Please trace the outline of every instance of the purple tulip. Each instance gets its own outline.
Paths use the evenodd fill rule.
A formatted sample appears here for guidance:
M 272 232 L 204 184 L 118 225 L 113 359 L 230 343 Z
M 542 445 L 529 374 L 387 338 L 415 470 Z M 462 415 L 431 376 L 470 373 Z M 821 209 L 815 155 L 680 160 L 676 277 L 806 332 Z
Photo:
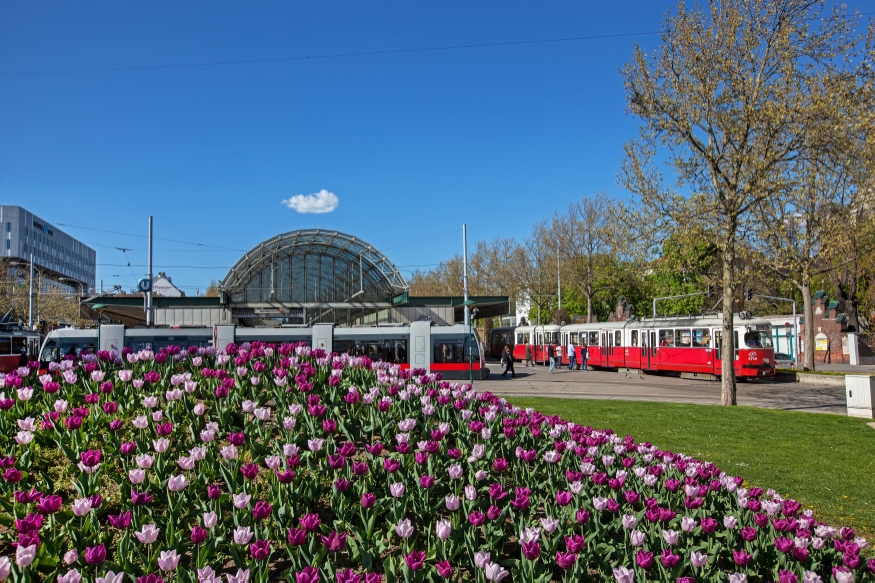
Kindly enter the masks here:
M 794 544 L 794 540 L 784 537 L 776 538 L 774 540 L 776 548 L 782 553 L 787 553 L 793 548 Z
M 17 491 L 14 492 L 14 496 L 17 503 L 22 504 L 27 504 L 38 501 L 43 497 L 43 493 L 37 491 L 33 487 L 29 492 Z
M 245 433 L 241 431 L 242 432 L 230 433 L 228 437 L 228 441 L 235 446 L 242 446 L 245 441 Z
M 118 405 L 116 402 L 108 401 L 103 404 L 102 407 L 105 413 L 109 415 L 116 413 L 118 409 Z
M 61 497 L 57 495 L 48 495 L 38 501 L 35 509 L 41 514 L 53 514 L 61 510 L 63 502 Z
M 270 516 L 272 511 L 272 505 L 265 501 L 257 501 L 254 506 L 252 512 L 253 517 L 257 520 L 262 520 Z
M 424 565 L 426 557 L 425 553 L 421 551 L 412 551 L 410 554 L 404 555 L 405 562 L 410 570 L 415 571 L 421 569 Z
M 341 477 L 336 480 L 334 484 L 334 488 L 340 493 L 346 492 L 352 484 L 349 481 Z
M 568 553 L 563 553 L 557 550 L 556 555 L 556 561 L 558 566 L 563 569 L 567 570 L 573 567 L 577 559 L 578 554 Z
M 156 424 L 155 428 L 158 435 L 162 437 L 166 437 L 171 435 L 173 428 L 173 423 L 168 422 L 161 424 Z
M 130 455 L 136 452 L 137 447 L 136 443 L 132 442 L 126 442 L 121 444 L 120 450 L 123 455 Z
M 559 506 L 566 506 L 570 504 L 572 500 L 572 496 L 571 492 L 560 490 L 556 492 L 556 501 Z
M 131 500 L 133 505 L 145 505 L 151 503 L 155 497 L 145 492 L 138 492 L 132 489 L 131 494 Z
M 85 558 L 88 565 L 96 565 L 104 563 L 106 559 L 106 550 L 105 545 L 102 543 L 94 547 L 86 547 Z
M 248 480 L 253 480 L 257 476 L 259 467 L 256 463 L 250 463 L 245 465 L 240 468 L 240 473 Z
M 677 565 L 680 559 L 679 555 L 675 554 L 669 549 L 663 549 L 661 555 L 660 560 L 662 564 L 665 568 L 672 568 Z
M 496 500 L 500 500 L 506 497 L 509 494 L 503 490 L 503 486 L 499 483 L 492 483 L 489 488 L 489 495 L 492 499 Z
M 346 532 L 339 533 L 333 530 L 328 536 L 321 536 L 321 543 L 327 548 L 329 552 L 339 552 L 345 548 L 347 536 Z
M 590 513 L 586 510 L 580 509 L 576 511 L 575 518 L 578 524 L 585 524 L 589 522 L 590 518 Z
M 160 575 L 156 574 L 149 574 L 149 575 L 138 577 L 137 580 L 138 583 L 164 583 L 163 579 Z
M 325 433 L 332 433 L 337 430 L 338 424 L 336 421 L 328 419 L 324 419 L 322 425 L 323 425 L 323 429 Z
M 80 453 L 80 458 L 83 465 L 87 467 L 94 467 L 101 463 L 102 455 L 101 450 L 88 450 L 88 451 Z
M 717 527 L 717 523 L 714 519 L 710 517 L 705 517 L 707 518 L 702 519 L 700 524 L 703 532 L 709 534 L 715 533 Z
M 540 556 L 541 550 L 540 544 L 536 541 L 532 541 L 530 542 L 522 544 L 522 553 L 525 558 L 529 560 L 536 560 Z
M 376 442 L 369 445 L 365 445 L 365 449 L 372 455 L 377 457 L 383 450 L 383 446 L 380 442 Z
M 208 534 L 206 530 L 198 525 L 194 525 L 191 530 L 190 537 L 191 542 L 196 545 L 203 543 L 206 539 Z
M 480 511 L 475 511 L 469 514 L 469 521 L 473 526 L 477 527 L 483 525 L 485 522 L 485 517 Z
M 107 518 L 110 525 L 115 528 L 119 530 L 123 530 L 129 527 L 132 519 L 132 515 L 130 511 L 126 511 L 121 513 L 117 515 L 108 515 Z
M 642 550 L 638 550 L 635 556 L 636 564 L 643 569 L 648 570 L 653 566 L 654 562 L 654 553 Z
M 740 566 L 745 566 L 749 563 L 751 559 L 751 555 L 746 553 L 742 550 L 732 550 L 733 561 Z
M 488 509 L 486 514 L 488 519 L 492 522 L 501 516 L 502 509 L 492 504 Z
M 207 488 L 207 492 L 208 498 L 212 500 L 216 500 L 220 498 L 221 494 L 221 488 L 219 484 L 210 484 Z
M 101 494 L 95 494 L 88 497 L 88 498 L 91 503 L 92 510 L 98 508 L 102 505 L 103 500 Z
M 319 583 L 319 576 L 318 572 L 314 567 L 308 566 L 303 569 L 303 571 L 295 573 L 295 579 L 296 583 Z
M 250 554 L 254 560 L 258 561 L 267 559 L 271 553 L 270 540 L 257 540 L 250 544 L 249 551 L 250 549 Z
M 439 562 L 434 566 L 440 576 L 444 578 L 448 578 L 452 576 L 453 570 L 448 560 L 446 560 Z M 875 559 L 871 560 L 875 562 Z
M 335 574 L 337 583 L 362 583 L 365 575 L 358 574 L 353 571 L 349 568 L 341 570 L 337 570 Z
M 290 546 L 299 546 L 303 545 L 306 541 L 307 531 L 303 529 L 293 528 L 287 528 L 287 539 Z
M 345 464 L 345 457 L 339 454 L 332 454 L 327 457 L 328 464 L 330 468 L 335 470 L 343 468 Z
M 427 475 L 422 475 L 419 480 L 420 486 L 425 489 L 429 489 L 434 486 L 435 480 L 433 476 Z
M 575 534 L 570 535 L 572 536 L 566 536 L 564 537 L 566 545 L 566 548 L 569 553 L 578 553 L 582 552 L 585 548 L 585 537 L 581 535 Z
M 299 518 L 300 527 L 309 532 L 315 532 L 319 527 L 321 521 L 318 515 L 310 513 Z
M 296 475 L 296 472 L 289 470 L 284 472 L 280 472 L 279 470 L 275 469 L 274 471 L 278 482 L 282 484 L 287 484 L 292 483 Z
M 363 492 L 361 499 L 361 504 L 362 508 L 368 509 L 373 507 L 376 501 L 376 497 L 373 493 Z
M 421 451 L 415 453 L 414 457 L 415 461 L 418 465 L 422 465 L 426 463 L 429 457 L 428 452 Z
M 383 464 L 385 470 L 389 473 L 393 473 L 400 468 L 400 462 L 392 458 L 385 458 Z
M 369 467 L 367 462 L 357 462 L 353 464 L 353 474 L 357 476 L 363 476 L 368 473 Z

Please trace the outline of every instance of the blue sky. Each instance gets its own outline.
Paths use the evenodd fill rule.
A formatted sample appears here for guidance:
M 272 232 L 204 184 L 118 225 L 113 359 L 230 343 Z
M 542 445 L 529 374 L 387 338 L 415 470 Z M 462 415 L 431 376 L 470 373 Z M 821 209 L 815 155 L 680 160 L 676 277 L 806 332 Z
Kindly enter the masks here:
M 299 228 L 337 229 L 360 237 L 384 251 L 407 275 L 418 266 L 425 269 L 461 251 L 461 223 L 469 224 L 469 244 L 498 235 L 525 238 L 532 224 L 583 196 L 601 191 L 623 197 L 616 180 L 624 140 L 636 135 L 637 122 L 626 114 L 619 68 L 630 58 L 635 40 L 650 50 L 659 42 L 657 34 L 607 39 L 218 66 L 38 75 L 0 75 L 0 203 L 22 205 L 97 249 L 98 279 L 130 288 L 145 271 L 145 239 L 117 233 L 145 234 L 148 214 L 155 215 L 155 270 L 166 271 L 188 294 L 223 276 L 244 251 L 275 234 Z M 672 2 L 631 0 L 621 2 L 356 2 L 180 2 L 0 3 L 0 74 L 135 67 L 507 42 L 657 31 Z M 283 200 L 326 190 L 337 195 L 338 207 L 328 214 L 302 214 L 282 204 Z

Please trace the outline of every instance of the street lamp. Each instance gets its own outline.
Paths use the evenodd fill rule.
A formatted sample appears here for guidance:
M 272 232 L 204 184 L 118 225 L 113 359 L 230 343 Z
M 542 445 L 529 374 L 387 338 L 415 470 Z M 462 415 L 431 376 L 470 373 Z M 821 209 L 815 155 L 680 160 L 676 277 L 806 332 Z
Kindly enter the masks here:
M 95 354 L 100 350 L 100 330 L 101 324 L 102 314 L 107 307 L 105 304 L 99 303 L 92 306 L 92 309 L 96 311 L 98 315 L 98 327 L 97 344 Z
M 472 322 L 472 318 L 470 317 L 466 319 L 468 319 L 469 327 L 469 375 L 469 381 L 473 386 L 473 341 Z M 461 305 L 465 306 L 465 310 L 468 311 L 470 307 L 477 303 L 473 300 L 468 299 Z

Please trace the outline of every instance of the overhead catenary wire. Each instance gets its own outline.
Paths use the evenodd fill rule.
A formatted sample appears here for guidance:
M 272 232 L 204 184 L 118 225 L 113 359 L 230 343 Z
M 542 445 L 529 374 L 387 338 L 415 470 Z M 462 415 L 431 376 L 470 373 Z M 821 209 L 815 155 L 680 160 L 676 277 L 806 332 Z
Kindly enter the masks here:
M 528 40 L 439 46 L 350 52 L 263 58 L 257 59 L 245 59 L 171 64 L 100 68 L 13 72 L 5 72 L 0 74 L 7 77 L 102 73 L 208 67 L 317 60 L 358 57 L 431 52 L 513 46 L 545 44 L 653 35 L 659 34 L 659 30 L 638 32 Z

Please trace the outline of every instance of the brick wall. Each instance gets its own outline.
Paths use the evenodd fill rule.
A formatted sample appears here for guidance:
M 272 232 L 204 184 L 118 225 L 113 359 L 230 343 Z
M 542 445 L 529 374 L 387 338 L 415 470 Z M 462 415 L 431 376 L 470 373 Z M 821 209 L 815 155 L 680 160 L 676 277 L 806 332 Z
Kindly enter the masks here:
M 823 290 L 816 292 L 813 300 L 815 345 L 816 347 L 818 335 L 825 336 L 828 343 L 828 350 L 814 350 L 815 363 L 826 364 L 849 364 L 849 355 L 843 353 L 843 338 L 847 338 L 847 321 L 844 314 L 837 312 L 837 302 L 831 301 Z M 804 353 L 811 348 L 802 343 L 802 350 L 799 355 L 799 363 L 804 362 Z M 800 329 L 800 335 L 804 336 Z

